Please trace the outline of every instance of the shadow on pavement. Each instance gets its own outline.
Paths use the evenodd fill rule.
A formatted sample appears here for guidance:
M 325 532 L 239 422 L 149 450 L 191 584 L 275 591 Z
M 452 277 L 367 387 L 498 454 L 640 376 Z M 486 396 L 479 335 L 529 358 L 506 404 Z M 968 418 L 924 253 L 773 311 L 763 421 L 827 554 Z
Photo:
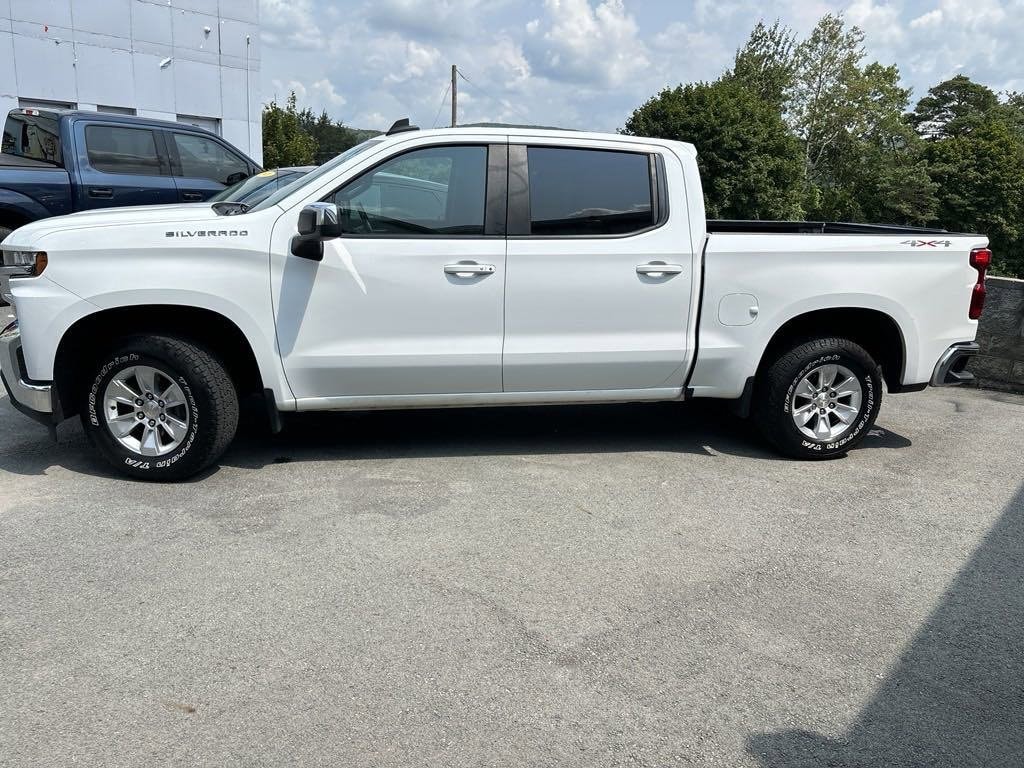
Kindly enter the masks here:
M 645 404 L 311 413 L 285 415 L 284 432 L 270 436 L 261 399 L 244 403 L 239 434 L 218 465 L 253 469 L 284 462 L 380 458 L 463 457 L 482 455 L 552 455 L 570 453 L 676 452 L 711 457 L 721 454 L 767 460 L 785 460 L 765 443 L 750 423 L 731 414 L 727 403 L 714 401 Z M 94 455 L 75 419 L 61 427 L 56 447 L 40 429 L 2 402 L 0 406 L 0 426 L 15 437 L 15 445 L 0 445 L 0 470 L 26 475 L 39 474 L 55 464 L 86 474 L 114 477 L 116 473 Z M 877 448 L 904 449 L 912 444 L 906 437 L 876 427 L 858 450 Z M 193 480 L 200 481 L 216 471 L 216 466 Z
M 491 408 L 294 414 L 286 419 L 284 432 L 269 439 L 254 418 L 221 463 L 241 467 L 257 467 L 277 462 L 306 460 L 472 456 L 479 455 L 550 455 L 572 453 L 674 452 L 714 457 L 717 453 L 767 460 L 782 460 L 760 437 L 750 423 L 733 415 L 725 403 L 706 401 L 698 403 L 675 403 Z M 863 444 L 876 447 L 902 448 L 911 445 L 909 440 L 881 428 Z
M 1024 561 L 1024 489 L 1023 485 L 905 650 L 884 682 L 840 741 L 806 731 L 787 731 L 749 736 L 746 750 L 766 768 L 854 767 L 865 768 L 924 766 L 1007 768 L 1024 765 Z

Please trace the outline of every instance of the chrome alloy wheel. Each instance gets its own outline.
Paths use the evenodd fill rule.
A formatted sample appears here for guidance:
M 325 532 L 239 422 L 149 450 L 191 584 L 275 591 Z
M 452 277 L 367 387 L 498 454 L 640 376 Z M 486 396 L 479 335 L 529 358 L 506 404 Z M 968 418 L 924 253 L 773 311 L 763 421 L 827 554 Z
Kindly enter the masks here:
M 127 450 L 143 456 L 162 456 L 175 450 L 181 445 L 188 433 L 190 414 L 183 391 L 170 375 L 158 369 L 147 366 L 136 366 L 119 371 L 109 382 L 104 393 L 104 413 L 107 426 L 114 438 Z
M 850 370 L 841 365 L 827 364 L 815 368 L 805 375 L 796 386 L 790 405 L 793 420 L 797 427 L 805 436 L 818 441 L 832 441 L 838 439 L 851 428 L 860 413 L 863 393 L 860 381 Z

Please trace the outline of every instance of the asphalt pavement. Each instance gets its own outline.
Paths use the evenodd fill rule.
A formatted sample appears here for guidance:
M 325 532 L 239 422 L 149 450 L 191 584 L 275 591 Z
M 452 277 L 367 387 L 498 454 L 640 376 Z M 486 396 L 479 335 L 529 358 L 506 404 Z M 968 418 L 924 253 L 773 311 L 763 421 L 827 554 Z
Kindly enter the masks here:
M 1018 766 L 1024 763 L 1024 398 L 982 391 L 932 390 L 885 399 L 877 430 L 849 457 L 819 464 L 779 459 L 744 424 L 713 403 L 310 415 L 292 418 L 283 434 L 270 438 L 253 414 L 219 467 L 193 483 L 154 485 L 118 479 L 89 450 L 77 425 L 62 426 L 56 444 L 0 397 L 0 766 L 213 766 Z

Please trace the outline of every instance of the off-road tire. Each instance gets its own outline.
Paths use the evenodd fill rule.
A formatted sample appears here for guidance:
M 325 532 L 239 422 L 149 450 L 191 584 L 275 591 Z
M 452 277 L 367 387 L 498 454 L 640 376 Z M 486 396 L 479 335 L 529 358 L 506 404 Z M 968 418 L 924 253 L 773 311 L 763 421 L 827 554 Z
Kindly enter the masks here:
M 782 352 L 767 368 L 756 384 L 752 413 L 753 420 L 764 437 L 782 453 L 793 458 L 813 460 L 831 459 L 844 455 L 864 439 L 875 422 L 882 400 L 882 378 L 879 366 L 861 346 L 847 339 L 832 337 L 800 342 Z M 795 389 L 804 377 L 818 367 L 827 364 L 837 364 L 846 368 L 856 376 L 862 389 L 860 410 L 854 419 L 853 426 L 834 440 L 811 439 L 797 428 L 791 411 Z
M 124 339 L 117 347 L 97 361 L 86 379 L 80 411 L 84 430 L 98 452 L 121 473 L 134 478 L 153 481 L 170 481 L 186 479 L 206 469 L 223 454 L 236 433 L 239 417 L 238 396 L 230 376 L 217 358 L 208 351 L 192 343 L 166 336 L 142 335 Z M 190 419 L 185 438 L 170 454 L 157 457 L 144 456 L 122 445 L 111 433 L 105 421 L 104 394 L 111 379 L 120 372 L 135 366 L 151 366 L 169 374 L 183 392 Z

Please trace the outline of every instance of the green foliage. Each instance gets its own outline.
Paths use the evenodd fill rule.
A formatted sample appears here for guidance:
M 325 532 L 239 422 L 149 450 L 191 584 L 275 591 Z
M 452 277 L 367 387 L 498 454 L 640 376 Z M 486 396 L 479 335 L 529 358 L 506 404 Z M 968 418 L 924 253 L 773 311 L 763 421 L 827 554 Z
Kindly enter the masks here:
M 801 168 L 800 147 L 783 122 L 776 108 L 734 79 L 724 79 L 713 83 L 700 83 L 664 90 L 635 111 L 624 128 L 624 133 L 691 142 L 699 148 L 698 162 L 704 183 L 705 204 L 708 218 L 799 218 L 802 214 L 799 204 L 799 183 Z
M 349 128 L 340 121 L 333 121 L 324 110 L 317 118 L 308 107 L 298 114 L 300 128 L 316 141 L 318 147 L 315 158 L 315 164 L 321 164 L 352 147 L 373 136 L 379 132 Z
M 1024 93 L 999 94 L 961 74 L 937 85 L 910 110 L 910 90 L 901 86 L 898 67 L 865 61 L 864 32 L 848 26 L 840 15 L 823 16 L 808 37 L 800 41 L 785 25 L 758 23 L 720 80 L 665 89 L 634 112 L 624 128 L 625 133 L 691 141 L 697 148 L 709 218 L 792 218 L 803 215 L 813 220 L 840 220 L 922 225 L 988 235 L 994 254 L 994 272 L 1024 278 Z
M 764 101 L 780 106 L 784 103 L 796 75 L 796 64 L 795 55 L 796 37 L 792 30 L 777 21 L 770 27 L 759 21 L 755 26 L 744 46 L 737 51 L 733 67 L 725 73 L 723 79 L 732 79 L 745 86 Z
M 1009 123 L 997 120 L 979 124 L 968 133 L 929 143 L 927 150 L 931 176 L 938 186 L 939 204 L 937 222 L 954 231 L 979 232 L 989 237 L 995 261 L 994 271 L 1012 276 L 1024 277 L 1024 136 Z
M 982 126 L 988 115 L 999 108 L 998 96 L 988 87 L 974 82 L 964 75 L 958 75 L 931 88 L 926 96 L 919 101 L 911 117 L 911 122 L 923 136 L 933 140 L 964 136 Z
M 263 136 L 263 161 L 266 168 L 275 168 L 289 166 L 308 165 L 313 163 L 317 152 L 317 141 L 302 128 L 296 106 L 296 95 L 291 92 L 283 109 L 274 101 L 264 107 L 262 118 Z

